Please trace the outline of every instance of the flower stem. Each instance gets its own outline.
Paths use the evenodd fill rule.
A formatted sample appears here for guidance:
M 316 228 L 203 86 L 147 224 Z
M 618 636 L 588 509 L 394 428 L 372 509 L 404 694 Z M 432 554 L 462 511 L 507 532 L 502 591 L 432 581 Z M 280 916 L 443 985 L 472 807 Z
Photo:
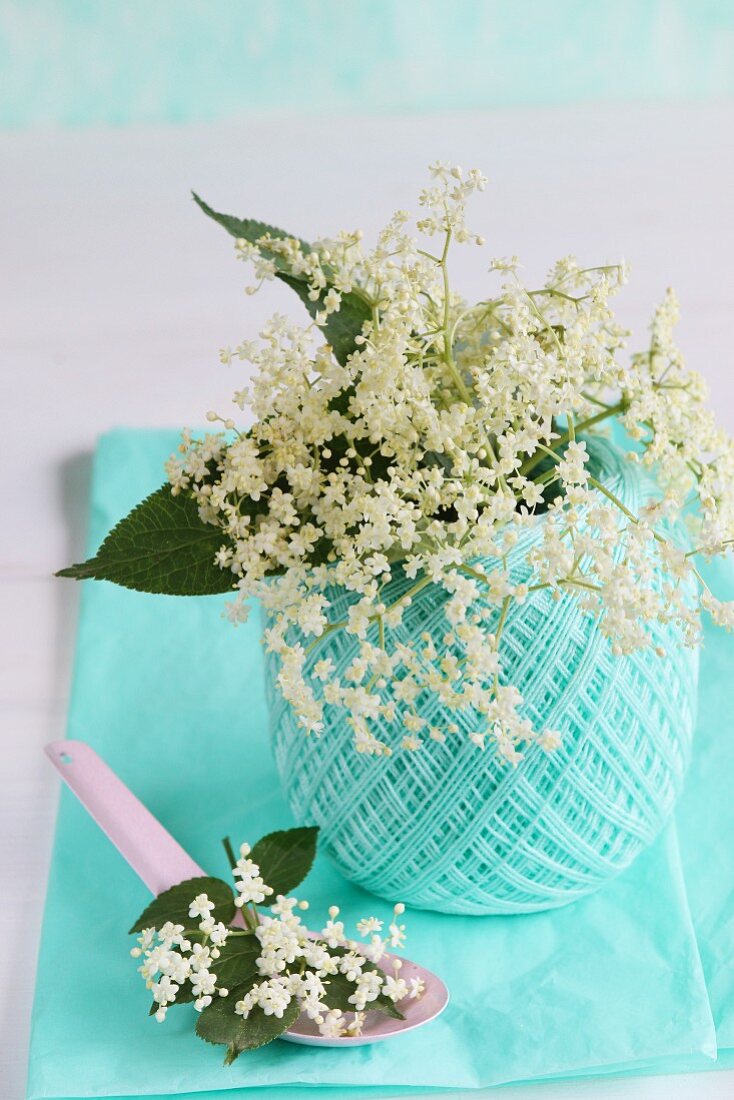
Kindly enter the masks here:
M 626 409 L 627 405 L 626 401 L 622 399 L 614 405 L 606 407 L 597 414 L 582 421 L 575 425 L 573 431 L 566 431 L 554 443 L 552 448 L 547 448 L 544 453 L 548 455 L 549 451 L 554 454 L 556 450 L 573 439 L 575 435 L 602 422 Z M 543 453 L 530 456 L 519 468 L 519 473 L 525 477 L 542 461 Z
M 236 866 L 237 860 L 229 837 L 224 837 L 221 842 L 224 848 L 232 871 Z

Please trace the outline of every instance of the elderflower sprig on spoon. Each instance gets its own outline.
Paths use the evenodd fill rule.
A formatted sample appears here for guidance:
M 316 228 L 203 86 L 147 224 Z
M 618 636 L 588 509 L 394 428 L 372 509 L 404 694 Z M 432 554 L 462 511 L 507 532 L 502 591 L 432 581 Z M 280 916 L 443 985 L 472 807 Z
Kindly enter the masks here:
M 245 1051 L 258 1048 L 285 1033 L 303 1013 L 316 1027 L 320 1036 L 329 1039 L 361 1036 L 368 1011 L 404 1020 L 400 1007 L 421 998 L 426 986 L 422 976 L 401 977 L 402 960 L 387 953 L 405 944 L 404 906 L 397 903 L 384 935 L 382 919 L 366 917 L 357 923 L 358 940 L 347 935 L 338 906 L 330 906 L 323 930 L 309 933 L 299 913 L 309 908 L 307 902 L 279 892 L 265 881 L 264 874 L 290 891 L 310 868 L 317 830 L 307 828 L 271 833 L 253 847 L 243 843 L 237 858 L 225 840 L 235 882 L 236 896 L 226 882 L 203 877 L 185 881 L 155 898 L 131 929 L 139 934 L 131 956 L 140 960 L 139 973 L 154 998 L 150 1013 L 163 1023 L 171 1006 L 192 1002 L 199 1015 L 195 1030 L 204 1041 L 227 1045 L 226 1065 Z M 239 911 L 241 927 L 231 926 Z M 269 912 L 261 912 L 257 906 L 266 902 Z
M 132 954 L 154 999 L 150 1013 L 163 1022 L 171 1005 L 192 1003 L 198 1011 L 196 1031 L 206 1041 L 227 1046 L 227 1062 L 280 1036 L 294 1043 L 327 1046 L 361 1045 L 390 1038 L 433 1021 L 448 1005 L 448 989 L 437 975 L 407 959 L 397 959 L 386 951 L 404 945 L 403 905 L 396 905 L 385 935 L 378 917 L 363 918 L 356 929 L 363 942 L 348 937 L 337 907 L 332 907 L 322 932 L 307 932 L 298 913 L 308 906 L 291 895 L 310 870 L 316 851 L 318 827 L 304 827 L 271 832 L 251 848 L 244 844 L 236 857 L 227 838 L 224 843 L 237 887 L 206 874 L 88 744 L 75 740 L 59 740 L 46 746 L 46 752 L 57 771 L 155 897 L 129 931 L 139 935 Z M 267 899 L 271 912 L 263 913 L 256 907 Z

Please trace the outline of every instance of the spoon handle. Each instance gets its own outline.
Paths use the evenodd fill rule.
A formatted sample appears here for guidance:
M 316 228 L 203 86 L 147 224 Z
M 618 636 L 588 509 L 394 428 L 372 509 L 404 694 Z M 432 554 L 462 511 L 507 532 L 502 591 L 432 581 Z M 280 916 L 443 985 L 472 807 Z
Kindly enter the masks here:
M 88 744 L 77 740 L 57 740 L 47 745 L 44 750 L 62 778 L 133 869 L 155 896 L 187 879 L 206 874 Z

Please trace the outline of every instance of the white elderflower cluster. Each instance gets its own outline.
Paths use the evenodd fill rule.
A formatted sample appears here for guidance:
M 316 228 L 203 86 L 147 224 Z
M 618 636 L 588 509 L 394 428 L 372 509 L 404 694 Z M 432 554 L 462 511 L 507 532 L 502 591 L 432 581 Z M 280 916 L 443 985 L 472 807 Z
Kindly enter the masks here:
M 215 908 L 204 893 L 192 902 L 189 912 L 191 918 L 202 916 L 202 906 L 205 914 L 195 927 L 186 932 L 183 925 L 167 922 L 158 930 L 152 927 L 143 930 L 138 939 L 138 946 L 132 949 L 131 955 L 144 958 L 139 971 L 157 1006 L 155 1017 L 158 1022 L 164 1021 L 169 1006 L 174 1003 L 182 988 L 188 983 L 197 1011 L 201 1012 L 211 1003 L 214 995 L 228 996 L 228 989 L 216 987 L 216 975 L 211 968 L 219 957 L 230 932 L 221 922 L 215 923 L 208 913 Z
M 266 885 L 260 873 L 260 868 L 250 857 L 251 850 L 249 844 L 243 844 L 240 849 L 240 857 L 236 862 L 233 869 L 238 895 L 234 903 L 239 909 L 249 904 L 259 904 L 265 901 L 266 896 L 272 895 L 273 891 L 271 887 Z
M 313 323 L 301 327 L 276 314 L 255 340 L 223 353 L 224 360 L 250 363 L 251 382 L 233 400 L 254 419 L 249 430 L 238 430 L 231 418 L 209 414 L 224 429 L 194 440 L 187 433 L 167 468 L 174 491 L 193 495 L 203 519 L 223 532 L 216 564 L 230 572 L 237 595 L 227 614 L 235 623 L 245 618 L 250 597 L 260 598 L 271 620 L 264 641 L 280 658 L 279 686 L 307 734 L 323 732 L 327 707 L 345 713 L 359 751 L 388 754 L 394 748 L 375 735 L 376 721 L 396 732 L 394 744 L 417 752 L 427 739 L 444 740 L 458 732 L 457 723 L 430 724 L 425 693 L 438 697 L 443 715 L 469 710 L 479 718 L 468 736 L 481 749 L 491 744 L 512 763 L 531 742 L 551 749 L 559 743 L 559 730 L 535 730 L 523 715 L 523 699 L 503 674 L 502 636 L 511 604 L 543 589 L 580 601 L 621 655 L 649 645 L 654 623 L 675 624 L 691 644 L 698 642 L 700 607 L 731 628 L 734 612 L 705 588 L 695 558 L 725 553 L 734 541 L 734 446 L 705 407 L 706 391 L 700 376 L 686 369 L 671 334 L 679 309 L 670 290 L 653 317 L 649 347 L 623 360 L 626 337 L 609 303 L 626 279 L 624 265 L 584 268 L 571 256 L 556 263 L 539 289 L 525 287 L 515 258 L 491 263 L 491 286 L 483 300 L 471 306 L 450 289 L 448 258 L 452 242 L 484 243 L 465 224 L 466 201 L 487 182 L 480 172 L 433 164 L 430 185 L 420 194 L 419 238 L 408 230 L 409 214 L 399 210 L 368 252 L 356 232 L 312 245 L 268 235 L 256 243 L 238 242 L 238 254 L 253 263 L 258 284 L 286 270 L 301 279 L 317 309 Z M 587 440 L 616 418 L 634 443 L 628 458 L 651 469 L 660 494 L 635 515 L 607 487 L 589 459 Z M 448 630 L 442 638 L 416 637 L 409 646 L 397 636 L 407 608 L 429 584 L 443 589 Z M 348 355 L 337 355 L 321 334 L 357 304 L 366 318 Z M 528 526 L 541 534 L 526 558 L 531 574 L 520 583 L 513 579 L 507 558 Z M 339 672 L 319 648 L 338 629 L 349 635 L 354 658 Z M 346 617 L 333 614 L 334 592 L 350 595 Z M 391 599 L 389 585 L 397 576 L 410 581 Z
M 157 1006 L 154 1019 L 163 1023 L 169 1007 L 178 1000 L 192 1000 L 198 1013 L 208 1008 L 215 997 L 230 998 L 230 990 L 219 981 L 217 971 L 224 962 L 232 973 L 227 947 L 247 936 L 259 942 L 251 956 L 257 976 L 233 1004 L 233 1012 L 245 1020 L 256 1007 L 280 1020 L 294 1001 L 324 1036 L 359 1035 L 366 1015 L 380 998 L 394 1004 L 422 997 L 424 984 L 421 978 L 401 978 L 402 961 L 397 957 L 385 958 L 388 948 L 401 949 L 405 941 L 405 926 L 399 922 L 405 906 L 397 903 L 385 934 L 381 935 L 383 922 L 373 916 L 359 921 L 356 928 L 362 940 L 348 938 L 337 906 L 331 906 L 325 928 L 319 933 L 309 933 L 297 911 L 309 908 L 306 902 L 279 894 L 268 915 L 258 912 L 250 898 L 244 930 L 215 922 L 211 914 L 215 907 L 206 894 L 199 894 L 189 905 L 190 928 L 168 921 L 160 928 L 144 928 L 130 954 L 143 960 L 138 969 Z M 249 858 L 249 846 L 244 844 L 233 874 L 240 880 L 258 878 L 259 870 Z M 341 1009 L 329 1004 L 331 983 L 345 979 L 351 988 Z M 247 966 L 235 980 L 247 984 Z M 256 892 L 272 895 L 270 886 Z

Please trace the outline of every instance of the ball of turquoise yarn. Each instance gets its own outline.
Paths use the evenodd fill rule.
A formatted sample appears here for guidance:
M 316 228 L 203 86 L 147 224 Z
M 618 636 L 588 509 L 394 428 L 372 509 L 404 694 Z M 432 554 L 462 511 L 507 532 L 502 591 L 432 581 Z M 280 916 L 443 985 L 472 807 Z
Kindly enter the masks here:
M 271 654 L 266 661 L 273 747 L 284 791 L 297 821 L 320 826 L 320 842 L 348 878 L 384 898 L 442 912 L 482 915 L 524 913 L 559 907 L 593 891 L 629 865 L 660 831 L 680 791 L 688 759 L 696 708 L 697 653 L 683 646 L 677 627 L 654 625 L 654 641 L 668 653 L 663 660 L 650 649 L 617 659 L 593 619 L 571 596 L 555 601 L 542 590 L 509 612 L 502 639 L 504 676 L 523 693 L 524 710 L 536 728 L 550 727 L 563 732 L 562 747 L 549 753 L 533 745 L 517 768 L 470 743 L 465 735 L 476 727 L 471 713 L 443 715 L 462 730 L 441 743 L 426 739 L 418 752 L 397 751 L 385 759 L 356 754 L 344 716 L 328 717 L 320 737 L 305 737 L 277 689 L 278 659 Z M 590 444 L 591 457 L 602 466 L 602 480 L 633 511 L 656 491 L 646 474 L 609 443 L 597 439 Z M 429 585 L 409 605 L 395 639 L 407 644 L 427 630 L 439 645 L 446 628 L 444 589 Z M 354 658 L 354 640 L 337 631 L 314 649 L 309 664 L 328 656 L 342 671 Z M 535 526 L 522 534 L 508 561 L 515 581 L 527 578 L 526 552 L 541 536 L 542 516 Z M 335 618 L 344 618 L 351 598 L 336 588 L 330 594 Z M 384 722 L 377 736 L 397 748 L 403 732 Z M 391 582 L 387 603 L 413 583 L 398 573 Z M 442 717 L 433 704 L 429 721 L 440 726 Z

